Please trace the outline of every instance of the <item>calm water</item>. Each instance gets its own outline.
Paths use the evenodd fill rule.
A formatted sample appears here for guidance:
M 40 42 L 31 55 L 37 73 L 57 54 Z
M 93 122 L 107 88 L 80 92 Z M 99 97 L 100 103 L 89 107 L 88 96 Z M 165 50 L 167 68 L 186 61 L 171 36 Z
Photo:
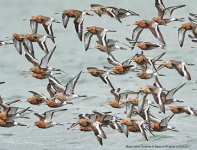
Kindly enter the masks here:
M 154 145 L 159 146 L 166 145 L 173 146 L 183 144 L 188 144 L 190 149 L 196 149 L 197 145 L 196 122 L 196 117 L 186 115 L 186 114 L 175 115 L 170 122 L 170 125 L 176 128 L 180 132 L 172 132 L 170 131 L 158 133 L 154 136 L 147 134 L 149 141 L 145 141 L 141 134 L 130 133 L 129 138 L 109 128 L 103 128 L 108 138 L 103 141 L 104 146 L 100 146 L 92 132 L 84 133 L 77 131 L 66 130 L 69 127 L 68 122 L 73 122 L 79 113 L 90 113 L 94 110 L 101 111 L 111 111 L 115 115 L 125 110 L 125 108 L 119 109 L 114 109 L 109 106 L 101 107 L 99 106 L 106 103 L 114 98 L 110 93 L 110 88 L 102 82 L 99 78 L 95 78 L 89 74 L 82 74 L 75 88 L 75 93 L 89 96 L 86 98 L 79 98 L 72 101 L 74 105 L 61 107 L 69 109 L 67 111 L 58 113 L 54 115 L 53 120 L 66 125 L 64 126 L 57 126 L 47 129 L 40 129 L 36 127 L 28 128 L 24 127 L 0 128 L 1 145 L 0 149 L 97 149 L 123 149 L 127 146 L 138 146 L 143 145 L 150 146 Z M 129 17 L 122 20 L 122 24 L 108 16 L 99 17 L 93 12 L 94 16 L 85 16 L 84 23 L 84 27 L 93 26 L 103 27 L 112 30 L 116 30 L 116 33 L 108 33 L 108 38 L 112 38 L 126 43 L 125 37 L 131 38 L 132 32 L 135 26 L 125 26 L 137 20 L 145 19 L 150 20 L 153 16 L 157 16 L 157 11 L 154 5 L 154 0 L 148 0 L 134 1 L 126 0 L 122 1 L 114 0 L 94 0 L 94 3 L 90 0 L 83 1 L 71 0 L 61 0 L 57 1 L 47 0 L 33 1 L 24 0 L 16 1 L 1 1 L 1 21 L 0 25 L 1 33 L 0 39 L 3 40 L 12 33 L 25 34 L 31 33 L 29 21 L 22 21 L 34 15 L 42 15 L 51 17 L 61 21 L 61 15 L 55 15 L 53 14 L 68 9 L 73 9 L 84 10 L 89 9 L 92 3 L 110 6 L 126 8 L 140 14 L 140 17 Z M 58 45 L 50 61 L 49 65 L 55 68 L 60 68 L 67 73 L 55 77 L 64 85 L 73 77 L 81 71 L 85 71 L 87 67 L 97 67 L 103 70 L 103 66 L 110 66 L 106 59 L 106 54 L 96 50 L 89 50 L 85 53 L 84 44 L 80 42 L 75 31 L 73 23 L 73 19 L 70 19 L 66 30 L 63 25 L 54 23 L 53 28 L 56 43 L 54 45 L 50 39 L 46 40 L 49 51 L 56 45 Z M 28 91 L 32 90 L 43 93 L 47 98 L 50 94 L 45 90 L 49 80 L 38 80 L 34 78 L 24 78 L 24 76 L 31 74 L 21 72 L 28 69 L 33 65 L 26 60 L 24 53 L 21 57 L 12 45 L 0 47 L 0 66 L 1 70 L 0 74 L 1 80 L 7 82 L 0 86 L 1 91 L 1 95 L 5 102 L 12 101 L 17 99 L 24 100 L 32 96 Z M 144 54 L 153 57 L 166 52 L 162 60 L 168 60 L 172 59 L 197 64 L 195 57 L 197 49 L 189 48 L 196 45 L 189 40 L 187 36 L 189 32 L 187 31 L 183 48 L 180 48 L 178 41 L 178 29 L 173 28 L 182 24 L 179 22 L 174 22 L 164 26 L 159 26 L 167 45 L 166 50 L 158 49 L 146 52 Z M 195 74 L 196 66 L 186 66 L 192 78 L 191 82 L 184 79 L 174 70 L 163 69 L 159 72 L 167 76 L 159 78 L 162 85 L 167 89 L 172 89 L 186 82 L 187 84 L 174 95 L 178 99 L 185 101 L 181 104 L 172 104 L 177 105 L 191 106 L 197 109 L 196 99 L 197 91 L 190 90 L 196 87 L 195 83 L 197 80 Z M 133 79 L 129 79 L 130 75 L 134 77 L 135 73 L 131 73 L 121 76 L 111 76 L 109 77 L 114 87 L 121 88 L 121 92 L 134 90 L 143 85 L 152 85 L 155 79 L 146 80 L 142 80 L 138 78 Z M 184 0 L 164 0 L 165 7 L 186 4 L 186 7 L 176 10 L 173 14 L 174 17 L 185 17 L 188 23 L 189 12 L 196 13 L 196 7 L 195 3 L 188 3 Z M 128 50 L 123 52 L 119 51 L 113 52 L 114 57 L 121 62 L 133 56 L 136 52 L 140 52 L 140 48 L 135 48 L 134 51 Z M 53 109 L 46 106 L 34 106 L 27 103 L 17 103 L 12 106 L 19 106 L 25 108 L 29 106 L 36 112 L 41 113 Z M 154 37 L 149 30 L 144 30 L 138 40 L 153 42 L 159 42 Z M 18 119 L 16 121 L 27 125 L 31 125 L 39 119 L 31 113 L 25 114 L 30 117 L 30 120 Z M 36 43 L 34 43 L 35 55 L 39 61 L 45 54 Z M 151 109 L 151 113 L 161 119 L 172 114 L 169 110 L 164 114 L 158 114 L 158 109 Z M 42 25 L 38 25 L 38 34 L 46 34 Z M 96 46 L 96 37 L 93 36 L 90 46 Z M 149 100 L 153 100 L 152 96 L 148 96 Z M 142 149 L 150 149 L 148 148 L 139 148 Z M 126 117 L 122 115 L 118 117 Z

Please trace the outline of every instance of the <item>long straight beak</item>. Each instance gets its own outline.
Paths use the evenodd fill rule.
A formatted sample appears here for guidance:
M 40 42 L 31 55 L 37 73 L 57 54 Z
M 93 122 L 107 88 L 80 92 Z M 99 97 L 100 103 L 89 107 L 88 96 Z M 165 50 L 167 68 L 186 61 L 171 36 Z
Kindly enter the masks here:
M 25 78 L 28 77 L 34 77 L 31 75 L 29 76 L 25 76 Z
M 130 46 L 133 47 L 139 47 L 137 46 Z
M 90 47 L 92 48 L 87 48 L 90 49 L 96 49 L 96 47 Z
M 135 60 L 131 59 L 133 60 L 129 60 L 129 62 L 133 62 Z
M 30 126 L 28 126 L 28 128 L 31 127 L 35 126 L 35 124 L 34 124 Z
M 173 27 L 176 28 L 181 28 L 183 26 L 176 26 L 178 27 Z
M 46 102 L 43 103 L 39 105 L 46 105 Z
M 162 63 L 158 63 L 160 64 L 154 64 L 157 65 L 162 65 Z
M 100 106 L 100 107 L 103 106 L 109 105 L 109 103 L 105 104 Z
M 127 98 L 126 100 L 122 100 L 122 102 L 128 102 Z
M 88 70 L 84 72 L 82 73 L 89 73 L 91 71 Z
M 13 37 L 13 35 L 6 37 L 7 38 Z
M 87 28 L 83 29 L 81 30 L 87 30 Z
M 129 26 L 134 25 L 136 24 L 128 24 L 130 25 L 126 25 Z
M 130 77 L 130 78 L 139 77 L 137 75 L 135 76 Z
M 139 91 L 139 89 L 135 90 L 132 91 Z
M 65 12 L 60 12 L 58 13 L 53 13 L 56 14 L 63 14 Z
M 23 19 L 23 21 L 27 20 L 31 20 L 31 18 L 27 18 L 29 19 Z
M 26 101 L 19 101 L 22 102 L 28 102 L 28 100 L 24 100 Z
M 72 122 L 70 123 L 66 123 L 69 124 L 78 123 L 76 122 Z
M 25 72 L 31 72 L 31 70 L 25 70 L 27 71 L 22 71 Z
M 126 114 L 124 113 L 116 113 L 119 114 Z
M 86 9 L 88 10 L 83 10 L 86 11 L 93 11 L 90 9 Z
M 73 129 L 72 131 L 76 130 L 80 130 L 80 128 L 75 128 L 77 129 Z
M 111 70 L 116 70 L 115 66 L 114 68 L 111 68 Z

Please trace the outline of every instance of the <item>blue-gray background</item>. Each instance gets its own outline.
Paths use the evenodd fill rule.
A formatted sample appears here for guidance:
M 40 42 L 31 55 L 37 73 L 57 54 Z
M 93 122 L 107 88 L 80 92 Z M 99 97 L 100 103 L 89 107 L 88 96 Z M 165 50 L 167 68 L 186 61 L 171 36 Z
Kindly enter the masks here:
M 108 138 L 103 141 L 103 146 L 100 146 L 95 137 L 93 132 L 83 133 L 78 130 L 72 131 L 66 129 L 69 127 L 68 122 L 73 122 L 79 113 L 91 113 L 92 110 L 103 111 L 111 111 L 115 115 L 125 110 L 125 108 L 119 109 L 115 109 L 109 106 L 101 107 L 100 106 L 115 98 L 110 93 L 111 89 L 98 78 L 93 77 L 89 74 L 82 74 L 75 88 L 75 93 L 80 94 L 86 94 L 88 98 L 80 98 L 72 100 L 74 105 L 61 107 L 69 109 L 67 111 L 58 113 L 54 115 L 53 120 L 65 124 L 65 126 L 57 126 L 47 129 L 40 129 L 36 127 L 28 128 L 24 127 L 0 128 L 0 149 L 99 149 L 122 149 L 129 145 L 171 145 L 188 144 L 191 149 L 195 149 L 197 136 L 196 131 L 196 117 L 186 115 L 186 114 L 175 115 L 169 124 L 176 128 L 180 132 L 172 132 L 170 131 L 158 133 L 155 132 L 155 136 L 147 134 L 149 140 L 147 143 L 140 133 L 130 133 L 128 138 L 110 128 L 103 128 Z M 14 33 L 23 34 L 31 33 L 29 21 L 22 21 L 35 15 L 42 15 L 51 17 L 61 21 L 61 15 L 54 15 L 54 13 L 69 9 L 74 9 L 83 10 L 90 9 L 90 4 L 100 4 L 123 8 L 127 8 L 141 15 L 139 16 L 122 19 L 122 24 L 116 20 L 106 15 L 100 18 L 93 11 L 94 16 L 85 16 L 84 21 L 84 28 L 90 26 L 96 26 L 118 31 L 115 33 L 108 33 L 107 37 L 115 39 L 126 43 L 125 37 L 131 38 L 132 32 L 135 26 L 125 26 L 135 21 L 145 19 L 149 20 L 153 17 L 157 16 L 157 11 L 154 5 L 154 0 L 143 0 L 139 1 L 135 0 L 132 1 L 128 0 L 121 1 L 117 0 L 93 0 L 80 1 L 74 0 L 60 0 L 56 1 L 52 0 L 46 0 L 32 1 L 28 0 L 10 1 L 1 1 L 1 7 L 0 39 L 2 40 Z M 85 51 L 83 42 L 80 42 L 74 29 L 73 19 L 70 19 L 66 29 L 60 24 L 53 23 L 53 32 L 56 37 L 54 45 L 50 39 L 47 39 L 47 44 L 49 51 L 56 45 L 58 45 L 50 61 L 49 66 L 56 68 L 60 68 L 67 73 L 55 77 L 64 85 L 73 77 L 81 71 L 86 71 L 86 67 L 97 67 L 103 70 L 103 66 L 110 66 L 106 59 L 106 54 L 96 50 L 91 50 Z M 45 90 L 49 80 L 40 80 L 33 78 L 23 78 L 31 73 L 22 73 L 22 71 L 27 70 L 33 65 L 26 60 L 24 54 L 20 56 L 15 49 L 13 45 L 7 45 L 0 48 L 0 80 L 7 82 L 0 86 L 1 91 L 0 93 L 5 102 L 12 101 L 17 99 L 24 100 L 32 96 L 28 91 L 32 90 L 43 93 L 47 98 L 50 94 Z M 190 47 L 197 45 L 189 40 L 187 35 L 190 31 L 187 31 L 184 44 L 181 49 L 178 42 L 178 29 L 173 27 L 183 24 L 179 22 L 174 22 L 164 26 L 159 27 L 167 44 L 166 50 L 158 49 L 146 52 L 145 55 L 153 57 L 166 52 L 162 60 L 171 60 L 171 59 L 183 61 L 187 63 L 197 63 L 195 56 L 197 50 Z M 197 81 L 196 76 L 195 67 L 186 66 L 188 70 L 191 74 L 192 80 L 188 81 L 180 76 L 175 70 L 162 69 L 159 73 L 167 75 L 164 77 L 159 77 L 160 81 L 166 89 L 171 89 L 180 85 L 186 82 L 187 84 L 174 96 L 178 99 L 184 100 L 184 103 L 180 104 L 175 103 L 172 105 L 178 105 L 191 106 L 197 109 L 196 100 L 197 92 L 190 90 L 196 87 L 195 82 Z M 138 78 L 128 79 L 136 73 L 131 73 L 121 76 L 110 76 L 109 78 L 114 86 L 121 88 L 121 92 L 134 90 L 143 85 L 152 85 L 155 79 L 146 80 L 142 80 Z M 186 7 L 176 10 L 173 14 L 174 17 L 185 17 L 188 23 L 189 12 L 193 13 L 197 13 L 196 6 L 194 1 L 189 2 L 184 0 L 164 0 L 165 7 L 186 4 Z M 121 62 L 133 56 L 136 52 L 140 52 L 140 48 L 135 48 L 134 50 L 120 51 L 113 52 L 114 57 Z M 51 109 L 47 106 L 34 106 L 27 103 L 17 103 L 12 106 L 19 106 L 25 108 L 29 106 L 36 112 L 41 113 Z M 139 39 L 156 43 L 158 42 L 149 30 L 144 30 Z M 31 125 L 39 119 L 30 112 L 26 115 L 32 118 L 30 120 L 18 119 L 16 121 L 27 125 Z M 45 54 L 36 43 L 34 43 L 35 55 L 39 61 Z M 161 119 L 172 114 L 168 110 L 165 114 L 158 114 L 158 109 L 151 109 L 151 113 Z M 38 25 L 38 34 L 47 35 L 42 25 Z M 97 37 L 93 36 L 90 46 L 95 46 Z M 149 100 L 153 100 L 152 96 L 148 96 Z M 124 118 L 124 115 L 118 115 Z

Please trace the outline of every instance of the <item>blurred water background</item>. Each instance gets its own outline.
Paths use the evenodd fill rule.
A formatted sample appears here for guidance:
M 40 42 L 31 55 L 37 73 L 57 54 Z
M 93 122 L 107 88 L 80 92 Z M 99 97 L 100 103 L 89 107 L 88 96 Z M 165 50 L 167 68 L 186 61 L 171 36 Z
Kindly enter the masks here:
M 196 149 L 197 145 L 197 128 L 196 117 L 185 114 L 175 115 L 172 119 L 169 124 L 179 130 L 179 132 L 174 132 L 170 131 L 158 133 L 154 132 L 155 136 L 148 134 L 148 142 L 144 139 L 140 133 L 130 133 L 128 138 L 110 128 L 103 128 L 107 136 L 107 140 L 103 140 L 103 146 L 100 146 L 93 132 L 84 133 L 77 130 L 74 131 L 66 129 L 69 127 L 68 122 L 73 122 L 79 113 L 90 113 L 94 110 L 101 111 L 111 111 L 115 115 L 125 110 L 125 107 L 120 109 L 115 109 L 110 106 L 101 107 L 99 106 L 106 103 L 114 98 L 110 91 L 111 89 L 98 78 L 93 77 L 89 74 L 82 74 L 75 87 L 75 93 L 89 96 L 85 98 L 72 99 L 73 105 L 64 106 L 60 108 L 67 108 L 67 111 L 54 114 L 53 120 L 57 122 L 65 124 L 65 126 L 57 126 L 47 129 L 40 129 L 36 127 L 29 128 L 23 127 L 0 128 L 0 149 L 26 149 L 30 150 L 41 149 L 67 149 L 71 150 L 76 149 L 104 149 L 108 150 L 113 149 L 123 149 L 127 146 L 153 145 L 176 145 L 185 144 L 189 145 L 189 149 Z M 122 1 L 116 0 L 88 0 L 84 1 L 70 0 L 46 0 L 32 1 L 28 0 L 8 1 L 1 0 L 1 7 L 0 39 L 2 40 L 14 33 L 21 34 L 31 34 L 30 22 L 22 20 L 37 15 L 42 15 L 51 17 L 61 21 L 61 15 L 54 15 L 54 13 L 69 9 L 85 10 L 90 8 L 90 4 L 100 4 L 122 8 L 127 8 L 141 15 L 122 19 L 122 24 L 116 20 L 106 15 L 99 17 L 93 11 L 94 16 L 85 16 L 83 27 L 97 26 L 112 30 L 116 30 L 117 32 L 107 34 L 107 38 L 115 39 L 127 44 L 126 37 L 131 38 L 133 29 L 137 26 L 125 26 L 143 19 L 149 20 L 153 17 L 157 17 L 157 10 L 154 5 L 155 0 L 132 0 L 134 1 L 126 0 Z M 81 71 L 86 71 L 86 67 L 95 67 L 103 69 L 103 66 L 110 66 L 107 61 L 107 54 L 95 49 L 86 51 L 83 42 L 80 42 L 77 36 L 72 19 L 70 19 L 66 29 L 60 24 L 53 23 L 53 32 L 56 37 L 54 45 L 50 39 L 47 39 L 47 44 L 49 51 L 56 45 L 58 45 L 49 63 L 49 66 L 62 69 L 67 73 L 55 76 L 64 86 L 73 77 Z M 0 94 L 5 102 L 12 101 L 17 99 L 24 100 L 33 96 L 27 91 L 34 91 L 42 93 L 49 98 L 49 94 L 46 89 L 48 83 L 48 79 L 40 80 L 33 78 L 23 78 L 31 73 L 21 72 L 28 69 L 33 66 L 25 58 L 24 53 L 20 56 L 12 44 L 0 47 L 0 81 L 5 81 L 6 83 L 0 86 Z M 187 31 L 184 46 L 180 48 L 178 40 L 178 29 L 173 27 L 181 25 L 181 22 L 173 22 L 165 26 L 159 26 L 167 45 L 166 50 L 160 49 L 144 52 L 146 56 L 154 57 L 166 51 L 166 54 L 161 58 L 164 60 L 179 60 L 184 62 L 197 64 L 196 54 L 197 49 L 190 48 L 196 44 L 191 42 L 187 36 L 190 31 Z M 184 83 L 188 83 L 175 94 L 176 99 L 184 100 L 184 103 L 175 103 L 171 105 L 179 105 L 190 106 L 197 109 L 196 99 L 197 91 L 191 90 L 196 87 L 195 82 L 197 81 L 196 74 L 196 66 L 186 66 L 191 75 L 192 80 L 188 81 L 180 76 L 176 70 L 162 69 L 159 73 L 167 75 L 163 77 L 159 77 L 161 84 L 167 89 L 172 89 Z M 143 85 L 152 85 L 155 79 L 145 80 L 137 78 L 128 78 L 137 74 L 132 72 L 128 74 L 120 76 L 108 76 L 114 87 L 121 88 L 121 92 L 134 90 Z M 189 13 L 197 13 L 196 6 L 194 1 L 177 0 L 163 0 L 166 7 L 186 4 L 186 7 L 181 8 L 174 11 L 172 16 L 180 18 L 184 17 L 186 22 L 188 22 Z M 128 47 L 128 51 L 117 51 L 113 52 L 114 57 L 121 62 L 132 57 L 136 52 L 141 52 L 139 48 L 135 48 L 132 52 Z M 53 109 L 46 106 L 34 106 L 27 103 L 16 103 L 11 106 L 19 106 L 25 108 L 29 106 L 37 113 L 41 113 Z M 144 30 L 139 39 L 140 40 L 159 43 L 149 30 Z M 30 117 L 30 120 L 18 119 L 16 121 L 27 125 L 31 125 L 39 119 L 31 113 L 25 114 Z M 172 114 L 171 111 L 166 111 L 166 114 L 159 114 L 157 109 L 151 108 L 151 113 L 160 119 L 162 119 Z M 34 44 L 35 56 L 39 60 L 45 55 L 36 42 Z M 38 34 L 46 35 L 43 25 L 38 24 Z M 93 36 L 90 46 L 95 46 L 97 38 Z M 153 100 L 152 94 L 147 98 Z M 121 115 L 117 116 L 124 118 L 127 116 Z M 150 149 L 148 148 L 139 148 L 142 149 Z M 119 45 L 126 48 L 124 45 Z

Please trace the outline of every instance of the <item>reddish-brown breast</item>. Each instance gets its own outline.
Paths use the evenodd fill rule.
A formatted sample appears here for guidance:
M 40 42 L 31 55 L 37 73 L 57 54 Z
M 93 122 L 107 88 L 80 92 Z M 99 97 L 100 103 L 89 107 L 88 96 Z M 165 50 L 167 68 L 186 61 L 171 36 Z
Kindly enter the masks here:
M 38 23 L 42 23 L 44 21 L 38 16 L 33 16 L 33 20 Z
M 28 98 L 28 102 L 34 105 L 37 105 L 38 103 L 38 101 L 34 98 Z
M 140 49 L 145 50 L 147 50 L 148 49 L 145 43 L 138 43 L 137 45 Z
M 32 76 L 33 77 L 37 78 L 38 79 L 43 79 L 47 78 L 48 74 L 37 74 L 33 73 Z
M 98 49 L 103 52 L 105 52 L 105 51 L 102 46 L 102 45 L 99 44 L 97 48 Z
M 8 120 L 7 115 L 3 113 L 0 113 L 0 119 L 6 121 Z
M 181 27 L 187 30 L 192 30 L 191 26 L 187 23 L 186 24 L 182 24 Z
M 133 122 L 128 118 L 126 119 L 125 119 L 121 122 L 127 126 L 133 126 Z
M 34 34 L 27 34 L 25 37 L 29 40 L 33 42 L 36 42 L 36 40 L 33 35 Z
M 87 27 L 87 29 L 90 33 L 95 34 L 97 34 L 97 32 L 94 27 Z
M 42 72 L 41 68 L 39 66 L 37 67 L 38 66 L 30 68 L 31 71 L 37 74 L 41 74 Z
M 49 102 L 48 100 L 46 104 L 50 107 L 56 107 L 61 106 L 61 103 L 56 103 L 55 101 L 49 100 Z
M 137 73 L 137 76 L 142 79 L 146 79 L 147 77 L 147 73 L 143 72 L 139 72 L 141 73 Z
M 158 24 L 162 24 L 165 23 L 164 19 L 163 19 L 160 17 L 155 17 L 151 19 L 153 20 L 151 21 L 154 21 L 158 23 Z
M 83 131 L 91 131 L 91 127 L 84 127 L 80 126 L 80 130 Z
M 176 107 L 172 107 L 171 110 L 173 113 L 181 113 L 179 111 Z
M 6 122 L 0 119 L 0 126 L 5 127 L 6 126 Z
M 129 131 L 132 132 L 139 132 L 136 127 L 130 126 L 129 127 Z
M 90 125 L 86 122 L 86 120 L 85 119 L 81 119 L 79 121 L 78 119 L 78 123 L 83 127 L 86 127 Z
M 152 124 L 151 127 L 154 131 L 161 131 L 165 129 L 167 127 L 163 126 L 159 126 L 159 124 Z
M 75 16 L 72 10 L 67 10 L 65 11 L 64 11 L 67 16 L 72 18 L 76 17 Z
M 103 119 L 99 118 L 98 118 L 95 120 L 101 123 L 105 122 L 104 121 Z
M 13 36 L 16 40 L 22 42 L 23 40 L 23 36 L 25 35 L 19 34 L 15 34 L 14 32 Z
M 120 71 L 119 71 L 115 69 L 115 70 L 112 71 L 116 74 L 120 74 Z
M 42 121 L 38 121 L 34 123 L 36 124 L 35 125 L 40 128 L 47 128 L 50 123 Z
M 96 76 L 94 77 L 98 77 L 99 74 L 98 73 L 95 69 L 91 69 L 90 71 L 91 75 Z
M 143 60 L 145 60 L 141 57 L 136 57 L 138 58 L 134 58 L 133 61 L 134 61 L 138 64 L 140 64 L 140 65 L 144 63 Z
M 113 101 L 109 103 L 113 108 L 119 108 L 124 104 L 114 101 Z
M 143 21 L 137 21 L 136 25 L 137 24 L 139 27 L 143 28 L 146 28 L 147 26 L 145 22 Z
M 122 66 L 115 66 L 116 69 L 121 72 L 124 71 L 124 67 Z
M 138 104 L 137 98 L 130 98 L 128 99 L 133 105 L 137 106 Z

